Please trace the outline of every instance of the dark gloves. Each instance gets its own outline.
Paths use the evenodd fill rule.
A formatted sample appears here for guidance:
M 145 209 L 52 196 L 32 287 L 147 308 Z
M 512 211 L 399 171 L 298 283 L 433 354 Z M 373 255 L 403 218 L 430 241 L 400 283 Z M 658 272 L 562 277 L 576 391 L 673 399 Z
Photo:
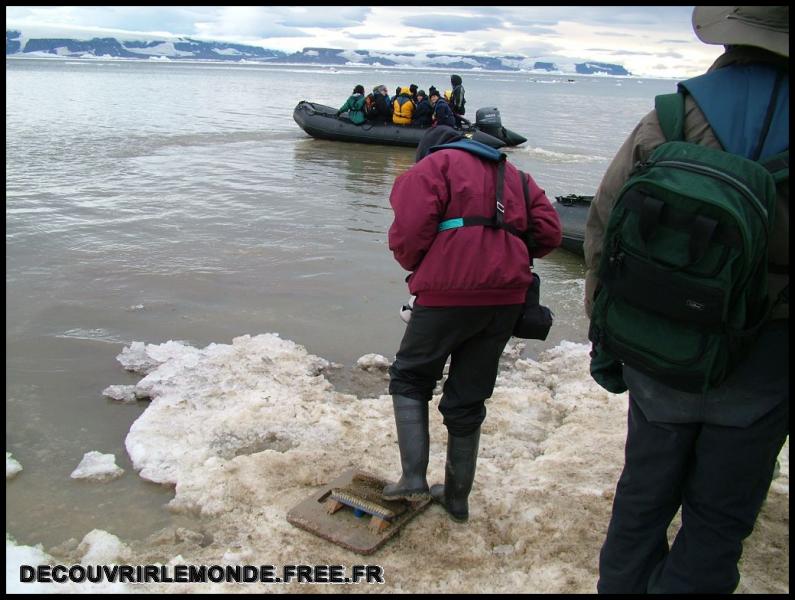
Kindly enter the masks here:
M 606 350 L 600 344 L 593 342 L 591 352 L 590 373 L 593 379 L 602 387 L 612 393 L 617 394 L 625 392 L 628 389 L 623 379 L 623 367 L 622 363 Z

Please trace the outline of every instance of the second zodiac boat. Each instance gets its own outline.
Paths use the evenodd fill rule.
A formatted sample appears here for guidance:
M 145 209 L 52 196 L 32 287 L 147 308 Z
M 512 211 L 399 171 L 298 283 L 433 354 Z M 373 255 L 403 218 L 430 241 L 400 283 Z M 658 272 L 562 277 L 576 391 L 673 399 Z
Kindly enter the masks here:
M 557 196 L 554 206 L 559 215 L 563 232 L 561 247 L 576 254 L 584 255 L 583 243 L 587 216 L 593 196 L 584 196 L 572 194 L 566 196 Z

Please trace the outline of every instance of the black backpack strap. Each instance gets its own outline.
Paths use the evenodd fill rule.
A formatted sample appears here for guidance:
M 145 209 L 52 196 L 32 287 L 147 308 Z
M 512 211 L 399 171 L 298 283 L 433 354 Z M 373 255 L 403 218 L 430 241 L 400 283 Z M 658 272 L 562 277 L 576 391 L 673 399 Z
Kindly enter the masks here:
M 533 231 L 533 225 L 531 215 L 531 204 L 528 183 L 528 175 L 519 169 L 519 172 L 522 182 L 526 210 L 527 222 L 527 228 L 524 237 L 530 256 L 530 264 L 532 267 L 533 263 L 532 251 L 536 246 Z
M 777 184 L 784 180 L 788 179 L 789 163 L 789 154 L 787 150 L 760 161 L 760 164 L 768 170 L 772 175 Z
M 461 227 L 472 226 L 477 225 L 502 229 L 518 237 L 524 239 L 525 235 L 514 227 L 504 222 L 504 214 L 505 208 L 503 200 L 504 196 L 504 179 L 506 160 L 506 155 L 502 153 L 497 162 L 497 173 L 495 203 L 495 215 L 492 217 L 482 217 L 476 216 L 447 219 L 440 223 L 437 231 L 440 232 Z M 441 146 L 435 147 L 435 149 L 444 148 Z
M 777 73 L 773 88 L 760 135 L 757 145 L 752 154 L 751 160 L 758 161 L 768 134 L 776 107 L 776 103 L 783 78 L 783 72 L 779 70 Z
M 496 194 L 496 205 L 495 222 L 498 227 L 504 227 L 504 213 L 505 209 L 503 201 L 504 195 L 504 178 L 506 159 L 504 153 L 498 162 L 497 169 Z

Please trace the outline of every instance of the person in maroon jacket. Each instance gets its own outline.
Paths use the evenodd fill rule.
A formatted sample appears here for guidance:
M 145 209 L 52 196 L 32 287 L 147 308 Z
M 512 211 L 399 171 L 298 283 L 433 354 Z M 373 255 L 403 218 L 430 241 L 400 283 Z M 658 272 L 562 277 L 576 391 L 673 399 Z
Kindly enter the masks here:
M 468 519 L 468 504 L 478 453 L 480 428 L 486 414 L 485 401 L 491 396 L 496 380 L 499 359 L 519 317 L 531 279 L 530 258 L 525 241 L 503 229 L 485 226 L 469 226 L 439 231 L 440 222 L 453 218 L 495 215 L 497 164 L 461 149 L 438 149 L 431 152 L 432 147 L 464 139 L 460 133 L 447 126 L 437 126 L 426 133 L 418 148 L 416 165 L 395 179 L 390 198 L 395 217 L 388 234 L 389 247 L 398 263 L 412 274 L 408 278 L 410 293 L 416 296 L 412 314 L 389 374 L 402 468 L 401 480 L 384 488 L 384 498 L 416 500 L 431 496 L 442 503 L 452 518 L 460 522 Z M 428 405 L 448 357 L 452 357 L 439 408 L 449 433 L 444 485 L 427 486 L 426 474 L 429 454 Z M 561 227 L 556 210 L 532 178 L 527 176 L 530 199 L 530 223 L 535 241 L 532 257 L 544 257 L 561 243 Z M 504 222 L 521 232 L 529 227 L 521 173 L 506 160 L 503 189 Z

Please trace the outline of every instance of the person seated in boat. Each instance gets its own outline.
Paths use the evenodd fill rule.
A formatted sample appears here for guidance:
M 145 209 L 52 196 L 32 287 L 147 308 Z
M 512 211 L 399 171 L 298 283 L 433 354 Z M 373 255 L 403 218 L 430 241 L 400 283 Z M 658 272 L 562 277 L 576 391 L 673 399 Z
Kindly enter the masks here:
M 348 112 L 348 118 L 355 124 L 359 125 L 365 123 L 365 114 L 364 110 L 365 104 L 364 87 L 361 85 L 356 85 L 351 96 L 346 101 L 336 114 L 339 116 L 344 112 Z
M 415 107 L 412 121 L 412 125 L 416 127 L 427 128 L 432 125 L 433 108 L 430 103 L 424 90 L 418 90 L 416 95 L 418 100 Z
M 395 99 L 399 96 L 401 92 L 402 86 L 398 86 L 397 85 L 396 90 L 394 95 L 390 97 L 390 105 L 392 105 L 393 104 Z
M 418 101 L 418 88 L 417 84 L 412 83 L 409 87 L 411 95 L 411 97 L 416 107 L 416 105 Z
M 388 101 L 387 89 L 385 85 L 381 84 L 374 87 L 373 92 L 365 98 L 365 115 L 368 121 L 378 123 L 391 123 L 392 117 L 392 111 L 391 106 Z
M 397 125 L 411 125 L 415 107 L 411 97 L 411 93 L 409 87 L 400 87 L 399 92 L 393 102 L 393 109 L 392 122 Z
M 447 102 L 440 97 L 438 90 L 434 89 L 430 96 L 430 102 L 433 108 L 432 126 L 445 125 L 455 128 L 456 124 L 455 118 Z

